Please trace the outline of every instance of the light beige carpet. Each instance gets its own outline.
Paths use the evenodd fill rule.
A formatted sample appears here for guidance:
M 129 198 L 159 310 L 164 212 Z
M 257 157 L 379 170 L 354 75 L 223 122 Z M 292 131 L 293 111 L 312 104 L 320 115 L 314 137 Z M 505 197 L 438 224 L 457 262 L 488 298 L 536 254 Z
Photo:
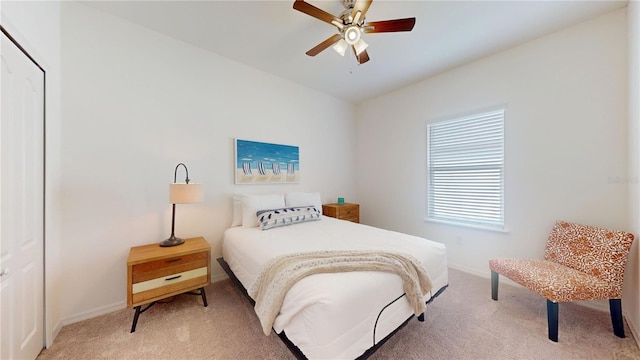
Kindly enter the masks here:
M 501 285 L 499 302 L 490 299 L 490 280 L 450 269 L 449 288 L 428 306 L 425 323 L 413 319 L 374 354 L 369 359 L 606 359 L 625 360 L 640 359 L 640 351 L 629 330 L 625 325 L 626 339 L 621 339 L 613 335 L 609 314 L 574 304 L 560 304 L 559 317 L 559 343 L 553 343 L 547 339 L 546 300 L 520 287 Z M 230 281 L 226 280 L 208 286 L 206 290 L 209 307 L 203 308 L 200 296 L 179 295 L 170 302 L 156 305 L 141 315 L 135 333 L 129 333 L 134 313 L 133 309 L 126 309 L 64 327 L 49 349 L 44 350 L 37 359 L 295 359 L 292 354 L 274 333 L 267 337 L 262 332 L 256 316 L 248 302 Z

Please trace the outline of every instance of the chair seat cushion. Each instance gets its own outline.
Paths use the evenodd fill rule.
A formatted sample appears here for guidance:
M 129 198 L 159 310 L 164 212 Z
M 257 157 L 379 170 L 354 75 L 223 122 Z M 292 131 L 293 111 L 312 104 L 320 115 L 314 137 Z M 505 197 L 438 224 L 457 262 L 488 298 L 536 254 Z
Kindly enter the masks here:
M 537 259 L 503 258 L 490 259 L 490 269 L 535 292 L 549 300 L 556 302 L 566 302 L 582 300 L 590 300 L 620 298 L 620 286 L 614 283 L 610 283 L 599 278 L 573 269 L 549 260 Z

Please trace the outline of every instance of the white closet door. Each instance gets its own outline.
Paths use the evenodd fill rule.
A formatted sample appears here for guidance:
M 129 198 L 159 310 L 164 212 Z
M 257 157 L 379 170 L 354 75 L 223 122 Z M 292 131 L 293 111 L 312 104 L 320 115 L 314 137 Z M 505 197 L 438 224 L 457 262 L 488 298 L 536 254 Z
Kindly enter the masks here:
M 44 73 L 2 32 L 0 47 L 1 72 L 0 77 L 0 237 L 0 334 L 1 338 L 0 359 L 35 359 L 44 345 L 44 287 L 43 278 L 44 216 L 43 211 L 44 181 Z

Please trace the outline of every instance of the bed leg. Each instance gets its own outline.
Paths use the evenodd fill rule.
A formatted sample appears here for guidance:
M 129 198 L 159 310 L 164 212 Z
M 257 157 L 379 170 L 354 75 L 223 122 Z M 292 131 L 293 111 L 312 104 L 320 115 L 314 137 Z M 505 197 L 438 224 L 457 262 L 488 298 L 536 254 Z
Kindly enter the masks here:
M 424 322 L 425 318 L 424 313 L 421 313 L 417 318 L 419 321 Z

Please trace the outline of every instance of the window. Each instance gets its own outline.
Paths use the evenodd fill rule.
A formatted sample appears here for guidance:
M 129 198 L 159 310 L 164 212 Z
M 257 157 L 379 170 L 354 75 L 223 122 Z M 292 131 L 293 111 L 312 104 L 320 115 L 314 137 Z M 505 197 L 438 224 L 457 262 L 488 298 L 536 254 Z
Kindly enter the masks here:
M 504 230 L 504 108 L 429 124 L 427 128 L 427 159 L 428 179 L 427 220 L 500 230 Z

